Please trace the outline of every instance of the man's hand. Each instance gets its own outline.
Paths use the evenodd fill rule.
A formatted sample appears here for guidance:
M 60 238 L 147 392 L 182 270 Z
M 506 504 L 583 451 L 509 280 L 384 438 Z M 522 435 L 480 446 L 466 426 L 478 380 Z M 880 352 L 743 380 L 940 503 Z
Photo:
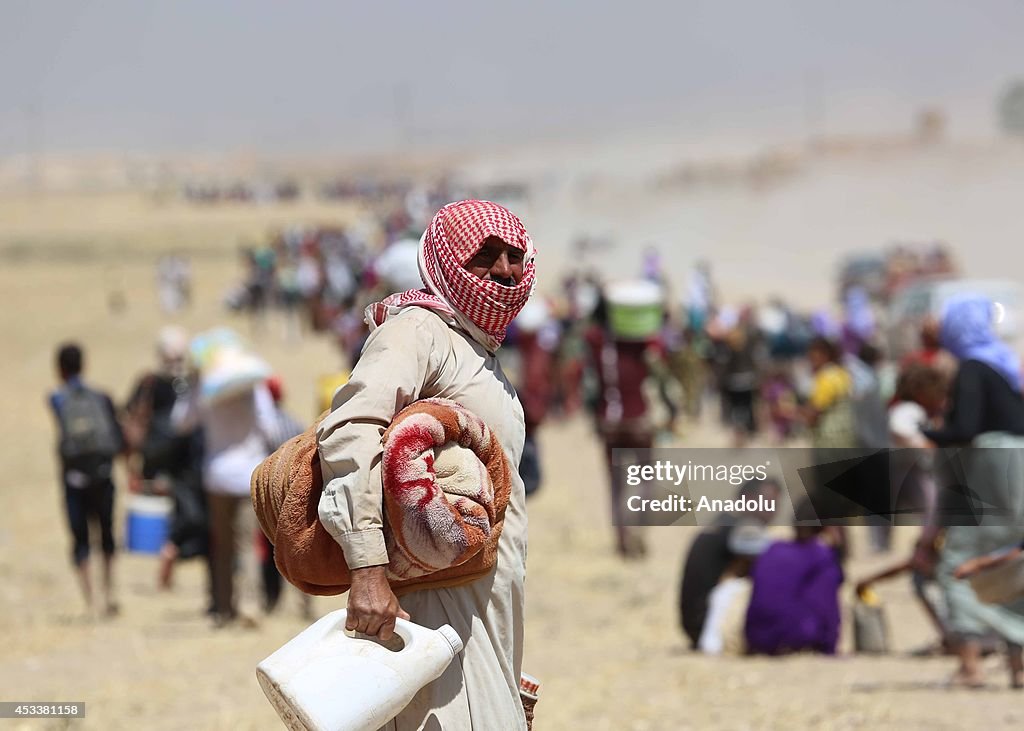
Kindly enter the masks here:
M 383 641 L 389 640 L 393 634 L 397 616 L 407 620 L 411 617 L 402 609 L 387 580 L 385 566 L 372 566 L 351 570 L 352 584 L 349 593 L 346 623 L 346 629 L 377 637 Z

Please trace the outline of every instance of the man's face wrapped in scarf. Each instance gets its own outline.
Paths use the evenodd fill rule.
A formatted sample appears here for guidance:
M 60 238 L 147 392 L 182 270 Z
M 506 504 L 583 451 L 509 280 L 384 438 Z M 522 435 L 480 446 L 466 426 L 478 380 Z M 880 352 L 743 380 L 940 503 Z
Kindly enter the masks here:
M 391 296 L 369 308 L 367 314 L 372 327 L 380 324 L 393 310 L 411 306 L 427 307 L 449 316 L 475 340 L 491 352 L 496 351 L 505 337 L 506 329 L 527 302 L 535 285 L 534 245 L 521 220 L 506 208 L 488 201 L 468 200 L 446 205 L 435 215 L 421 239 L 418 255 L 419 272 L 426 290 L 412 290 Z

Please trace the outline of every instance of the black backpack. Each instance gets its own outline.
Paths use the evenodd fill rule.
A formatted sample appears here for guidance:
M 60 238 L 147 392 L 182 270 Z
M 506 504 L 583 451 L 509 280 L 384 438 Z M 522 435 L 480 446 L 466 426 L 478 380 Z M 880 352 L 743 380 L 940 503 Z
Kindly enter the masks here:
M 87 461 L 111 461 L 121 449 L 121 435 L 107 400 L 103 395 L 81 386 L 67 388 L 58 410 L 61 430 L 59 449 L 61 457 L 68 463 Z

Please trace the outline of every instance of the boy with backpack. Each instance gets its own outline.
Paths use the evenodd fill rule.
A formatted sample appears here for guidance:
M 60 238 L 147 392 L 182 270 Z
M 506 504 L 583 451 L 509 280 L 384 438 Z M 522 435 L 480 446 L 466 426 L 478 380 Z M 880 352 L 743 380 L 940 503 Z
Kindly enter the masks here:
M 114 487 L 112 476 L 114 459 L 123 449 L 123 438 L 110 397 L 86 386 L 81 379 L 83 360 L 82 350 L 77 344 L 65 344 L 58 349 L 57 364 L 62 384 L 50 397 L 50 405 L 55 415 L 59 430 L 58 450 L 68 519 L 73 541 L 72 557 L 87 606 L 92 609 L 92 586 L 88 562 L 90 550 L 89 522 L 98 521 L 104 558 L 103 583 L 104 591 L 104 612 L 108 617 L 117 613 L 117 607 L 113 595 L 112 567 L 115 548 L 112 523 L 113 515 Z

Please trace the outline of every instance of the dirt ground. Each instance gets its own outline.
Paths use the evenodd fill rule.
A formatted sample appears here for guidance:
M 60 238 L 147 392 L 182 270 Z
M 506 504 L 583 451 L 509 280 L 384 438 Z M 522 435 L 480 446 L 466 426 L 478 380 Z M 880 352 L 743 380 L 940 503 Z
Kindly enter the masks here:
M 69 545 L 53 454 L 53 427 L 44 396 L 54 385 L 53 353 L 57 342 L 72 336 L 86 346 L 88 379 L 123 400 L 139 372 L 151 363 L 154 333 L 163 322 L 153 289 L 155 252 L 172 245 L 194 252 L 196 305 L 178 321 L 193 330 L 227 322 L 246 335 L 283 376 L 292 410 L 304 420 L 314 417 L 314 378 L 340 365 L 334 348 L 322 339 L 286 340 L 276 319 L 258 333 L 223 313 L 219 300 L 240 271 L 233 252 L 240 240 L 287 221 L 345 219 L 342 209 L 265 208 L 200 211 L 136 200 L 59 200 L 0 199 L 0 287 L 7 305 L 0 310 L 0 369 L 5 416 L 0 421 L 0 638 L 0 700 L 86 702 L 85 720 L 4 722 L 2 728 L 175 729 L 273 729 L 281 726 L 254 678 L 255 665 L 305 626 L 293 591 L 258 631 L 212 629 L 204 614 L 204 569 L 198 562 L 180 564 L 173 592 L 157 592 L 154 557 L 123 553 L 116 565 L 122 614 L 114 620 L 86 621 L 69 562 Z M 791 657 L 783 659 L 708 658 L 689 653 L 677 624 L 676 599 L 681 563 L 694 529 L 651 529 L 646 560 L 625 564 L 613 555 L 601 455 L 586 423 L 580 419 L 548 425 L 541 438 L 546 476 L 542 491 L 531 501 L 525 669 L 543 682 L 536 721 L 538 729 L 913 729 L 1020 728 L 1024 721 L 1024 696 L 1008 690 L 999 659 L 988 660 L 991 687 L 977 692 L 943 688 L 954 667 L 950 659 L 915 659 L 907 652 L 932 640 L 925 618 L 913 603 L 908 582 L 897 580 L 881 588 L 893 630 L 894 653 L 888 656 Z M 858 534 L 848 574 L 855 578 L 897 557 L 869 557 Z M 681 443 L 714 446 L 724 437 L 707 423 L 693 428 Z M 318 615 L 343 606 L 344 598 L 317 598 L 313 604 Z M 121 289 L 128 307 L 116 315 L 109 310 L 109 292 Z M 843 590 L 844 606 L 851 602 L 849 584 Z M 904 546 L 913 535 L 898 535 Z

